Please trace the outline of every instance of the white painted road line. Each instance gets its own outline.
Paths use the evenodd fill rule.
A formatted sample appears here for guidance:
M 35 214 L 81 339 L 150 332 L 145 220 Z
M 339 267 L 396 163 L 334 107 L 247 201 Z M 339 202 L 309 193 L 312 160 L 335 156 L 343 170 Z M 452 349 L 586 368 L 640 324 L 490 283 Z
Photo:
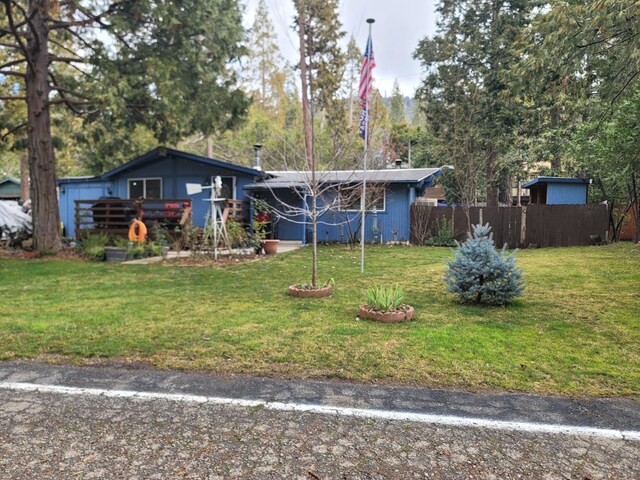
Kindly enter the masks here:
M 261 407 L 268 410 L 302 412 L 308 412 L 321 414 L 349 416 L 374 419 L 398 421 L 407 421 L 447 426 L 485 428 L 489 429 L 533 433 L 561 434 L 575 436 L 585 436 L 624 440 L 640 441 L 640 431 L 629 431 L 591 427 L 497 420 L 455 416 L 370 409 L 364 409 L 330 406 L 275 402 L 181 394 L 130 391 L 72 387 L 26 383 L 0 382 L 0 388 L 7 390 L 74 395 L 97 396 L 156 400 L 161 399 L 177 402 L 192 403 L 203 403 L 244 407 Z

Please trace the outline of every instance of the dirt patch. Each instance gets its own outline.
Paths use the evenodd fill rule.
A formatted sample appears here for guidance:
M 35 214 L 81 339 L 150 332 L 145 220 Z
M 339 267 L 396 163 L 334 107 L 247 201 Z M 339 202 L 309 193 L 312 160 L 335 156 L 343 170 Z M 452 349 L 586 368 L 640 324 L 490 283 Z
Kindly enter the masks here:
M 0 249 L 0 258 L 11 259 L 34 260 L 46 259 L 61 260 L 69 260 L 84 261 L 86 260 L 77 249 L 68 247 L 55 254 L 44 254 L 34 251 L 18 249 Z

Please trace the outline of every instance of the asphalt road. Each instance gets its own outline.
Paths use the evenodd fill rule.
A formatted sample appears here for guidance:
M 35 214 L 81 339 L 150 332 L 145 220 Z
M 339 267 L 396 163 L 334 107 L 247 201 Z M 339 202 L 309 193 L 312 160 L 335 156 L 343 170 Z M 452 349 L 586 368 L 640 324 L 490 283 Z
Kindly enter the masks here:
M 640 441 L 605 433 L 613 431 L 640 432 L 640 403 L 630 400 L 574 400 L 526 395 L 481 395 L 468 393 L 323 382 L 287 381 L 112 368 L 49 366 L 30 362 L 0 363 L 0 479 L 57 478 L 299 478 L 304 479 L 513 478 L 640 479 Z M 478 419 L 498 427 L 447 424 L 436 419 Z M 526 425 L 566 426 L 565 433 L 529 432 Z M 350 410 L 382 412 L 380 417 L 350 414 Z M 394 419 L 394 414 L 414 414 L 414 421 Z M 293 407 L 311 405 L 327 409 L 302 411 Z M 572 427 L 592 427 L 594 434 L 583 434 Z M 436 420 L 415 420 L 422 415 Z

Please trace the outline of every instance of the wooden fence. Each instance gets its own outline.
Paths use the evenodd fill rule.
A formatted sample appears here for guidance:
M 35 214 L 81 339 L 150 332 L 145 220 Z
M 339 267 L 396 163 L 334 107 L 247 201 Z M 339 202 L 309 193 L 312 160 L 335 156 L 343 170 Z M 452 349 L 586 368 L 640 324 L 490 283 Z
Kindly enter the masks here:
M 606 241 L 608 232 L 608 210 L 606 205 L 532 205 L 525 207 L 469 207 L 470 224 L 491 224 L 496 246 L 500 247 L 506 243 L 509 248 L 520 248 L 535 245 L 541 247 L 581 246 L 590 245 L 598 241 Z M 463 207 L 437 207 L 414 203 L 411 207 L 411 243 L 422 244 L 437 231 L 438 224 L 444 219 L 452 222 L 455 238 L 460 241 L 465 240 L 468 229 L 468 221 Z

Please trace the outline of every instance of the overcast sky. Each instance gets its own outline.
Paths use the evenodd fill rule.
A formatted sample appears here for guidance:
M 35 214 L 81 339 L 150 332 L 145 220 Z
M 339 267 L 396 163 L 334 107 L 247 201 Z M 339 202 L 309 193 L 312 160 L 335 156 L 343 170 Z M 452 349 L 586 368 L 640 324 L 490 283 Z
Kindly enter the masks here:
M 405 95 L 412 96 L 420 80 L 420 65 L 412 57 L 420 39 L 435 34 L 435 0 L 340 0 L 340 17 L 347 36 L 353 35 L 360 49 L 364 50 L 368 31 L 367 18 L 375 18 L 372 34 L 376 64 L 374 75 L 375 86 L 385 95 L 390 95 L 394 79 L 398 79 L 402 91 Z M 293 22 L 293 0 L 266 0 L 270 15 L 278 36 L 278 42 L 283 55 L 290 63 L 297 63 L 297 37 L 290 27 Z M 258 0 L 246 0 L 245 25 L 248 29 L 252 25 Z

